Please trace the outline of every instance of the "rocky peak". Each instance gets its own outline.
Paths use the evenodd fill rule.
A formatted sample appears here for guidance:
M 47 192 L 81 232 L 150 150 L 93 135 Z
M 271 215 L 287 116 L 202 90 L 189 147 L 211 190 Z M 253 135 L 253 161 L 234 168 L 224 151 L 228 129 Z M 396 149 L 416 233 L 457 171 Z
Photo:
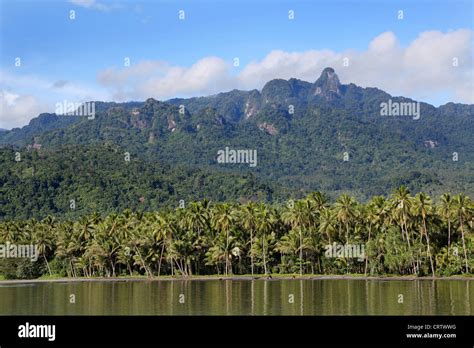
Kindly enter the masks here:
M 313 88 L 313 95 L 319 95 L 327 98 L 325 99 L 330 99 L 335 96 L 339 96 L 341 93 L 341 88 L 340 90 L 341 85 L 338 77 L 333 68 L 327 67 L 322 71 L 321 75 L 318 80 L 314 83 Z

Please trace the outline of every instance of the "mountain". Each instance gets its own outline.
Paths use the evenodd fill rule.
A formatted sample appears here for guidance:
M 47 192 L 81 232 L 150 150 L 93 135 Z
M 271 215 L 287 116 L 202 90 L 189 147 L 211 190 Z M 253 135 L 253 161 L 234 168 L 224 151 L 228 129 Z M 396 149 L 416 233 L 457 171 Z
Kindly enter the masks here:
M 35 136 L 47 131 L 51 130 L 64 128 L 80 120 L 73 116 L 59 116 L 55 114 L 47 113 L 43 113 L 30 121 L 28 125 L 21 128 L 15 128 L 9 131 L 7 130 L 1 132 L 2 136 L 0 138 L 0 144 L 24 144 L 25 139 L 33 139 Z
M 363 200 L 372 195 L 386 195 L 402 184 L 406 185 L 413 191 L 423 190 L 433 195 L 448 191 L 474 194 L 474 145 L 471 138 L 474 133 L 474 105 L 457 104 L 451 103 L 438 107 L 403 97 L 396 97 L 376 88 L 363 88 L 354 84 L 341 84 L 334 68 L 326 68 L 313 83 L 294 79 L 274 79 L 265 84 L 262 90 L 241 91 L 235 90 L 211 96 L 185 99 L 177 98 L 162 102 L 151 98 L 143 102 L 119 103 L 97 103 L 95 118 L 77 117 L 70 119 L 52 114 L 41 115 L 22 128 L 0 133 L 0 145 L 28 151 L 37 151 L 43 156 L 67 146 L 91 147 L 116 146 L 125 152 L 145 163 L 164 165 L 171 168 L 180 166 L 192 171 L 204 170 L 215 175 L 254 176 L 258 182 L 271 185 L 271 199 L 279 198 L 299 197 L 311 191 L 321 190 L 333 197 L 347 191 Z M 256 151 L 257 159 L 255 167 L 245 163 L 221 163 L 218 154 L 226 149 Z M 406 115 L 396 115 L 404 110 Z
M 0 129 L 1 136 L 0 139 L 0 145 L 16 145 L 23 146 L 29 142 L 34 141 L 34 137 L 40 134 L 48 131 L 62 129 L 72 125 L 80 120 L 77 116 L 63 115 L 58 115 L 54 113 L 42 113 L 37 117 L 30 120 L 29 124 L 21 128 L 14 128 L 11 130 L 6 130 Z M 108 109 L 123 104 L 119 104 L 112 102 L 94 102 L 96 111 L 100 112 L 104 112 Z M 142 105 L 143 103 L 130 102 L 126 104 L 128 108 L 131 108 L 138 105 Z

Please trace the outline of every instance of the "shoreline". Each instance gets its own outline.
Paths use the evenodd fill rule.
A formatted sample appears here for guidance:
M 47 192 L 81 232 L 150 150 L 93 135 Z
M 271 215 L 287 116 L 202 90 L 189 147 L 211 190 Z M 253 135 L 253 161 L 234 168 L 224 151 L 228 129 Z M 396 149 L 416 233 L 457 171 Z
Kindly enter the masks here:
M 163 276 L 150 278 L 144 277 L 103 277 L 87 278 L 83 277 L 77 278 L 60 278 L 38 279 L 22 279 L 0 280 L 0 285 L 28 284 L 43 283 L 69 283 L 92 282 L 145 282 L 168 281 L 201 281 L 218 280 L 223 281 L 227 280 L 236 281 L 266 280 L 270 281 L 287 280 L 351 280 L 400 281 L 410 281 L 421 280 L 425 281 L 434 280 L 463 280 L 474 281 L 474 276 L 431 277 L 431 276 L 420 277 L 408 276 L 365 276 L 343 275 L 309 275 L 305 276 L 293 275 L 271 275 L 271 277 L 263 275 L 243 275 L 219 276 L 212 275 L 208 276 L 195 276 L 181 277 Z

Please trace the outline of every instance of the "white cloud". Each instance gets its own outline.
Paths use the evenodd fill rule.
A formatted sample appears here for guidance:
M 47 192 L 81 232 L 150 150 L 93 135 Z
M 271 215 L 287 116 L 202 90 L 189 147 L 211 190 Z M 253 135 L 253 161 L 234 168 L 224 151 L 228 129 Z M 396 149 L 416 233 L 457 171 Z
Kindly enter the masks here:
M 111 7 L 104 4 L 95 0 L 69 0 L 69 2 L 78 6 L 79 6 L 90 9 L 96 9 L 102 11 L 107 11 L 111 9 Z
M 56 103 L 66 101 L 75 103 L 94 100 L 106 101 L 109 100 L 109 95 L 101 88 L 94 86 L 89 86 L 67 80 L 62 80 L 54 81 L 42 78 L 35 75 L 22 75 L 0 70 L 0 128 L 7 128 L 20 127 L 28 123 L 29 120 L 41 113 L 48 112 L 54 112 Z
M 308 81 L 315 81 L 325 67 L 330 66 L 335 69 L 343 83 L 353 83 L 366 87 L 377 87 L 395 95 L 401 95 L 431 102 L 443 94 L 447 98 L 444 102 L 450 101 L 466 103 L 474 103 L 472 92 L 472 49 L 473 31 L 466 29 L 446 32 L 432 31 L 423 32 L 406 47 L 402 47 L 393 32 L 385 32 L 372 39 L 365 51 L 348 50 L 339 52 L 325 49 L 300 52 L 289 52 L 274 50 L 261 60 L 250 62 L 236 75 L 231 72 L 231 63 L 216 57 L 204 58 L 189 67 L 173 66 L 161 61 L 144 61 L 128 68 L 110 68 L 98 73 L 98 82 L 109 88 L 117 100 L 156 98 L 165 99 L 177 96 L 205 95 L 234 88 L 247 89 L 260 88 L 268 81 L 275 78 L 297 78 Z M 349 66 L 343 66 L 344 57 L 349 59 Z M 453 67 L 453 58 L 458 60 L 459 66 Z
M 98 73 L 97 78 L 98 82 L 103 85 L 110 88 L 114 100 L 145 99 L 149 97 L 158 97 L 162 99 L 172 98 L 178 95 L 203 95 L 216 93 L 228 88 L 232 85 L 232 80 L 230 76 L 230 65 L 221 58 L 213 57 L 207 57 L 198 61 L 189 68 L 176 66 L 172 66 L 165 62 L 159 61 L 143 61 L 130 67 L 121 69 L 113 68 L 106 69 Z
M 29 95 L 18 95 L 4 90 L 0 90 L 0 128 L 4 128 L 8 129 L 15 126 L 24 125 L 28 123 L 32 116 L 36 116 L 41 113 L 44 106 L 42 106 L 35 96 Z
M 274 50 L 268 54 L 265 58 L 260 61 L 252 62 L 245 66 L 241 73 L 237 76 L 237 83 L 245 88 L 260 88 L 265 83 L 272 79 L 277 78 L 289 79 L 290 78 L 297 78 L 309 81 L 313 81 L 318 78 L 322 70 L 328 66 L 334 66 L 336 61 L 340 64 L 341 54 L 328 50 L 313 50 L 302 52 L 286 52 L 279 50 Z

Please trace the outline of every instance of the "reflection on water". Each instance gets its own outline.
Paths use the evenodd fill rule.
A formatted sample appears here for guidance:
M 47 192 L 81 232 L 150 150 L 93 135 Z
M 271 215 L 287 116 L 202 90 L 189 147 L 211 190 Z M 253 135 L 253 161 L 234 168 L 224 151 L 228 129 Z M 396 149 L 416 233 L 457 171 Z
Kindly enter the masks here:
M 143 315 L 473 315 L 474 288 L 469 280 L 423 280 L 405 281 L 319 279 L 315 280 L 229 280 L 123 281 L 105 282 L 43 283 L 0 286 L 0 314 L 5 315 Z M 70 294 L 75 294 L 76 304 L 69 303 Z M 399 303 L 399 295 L 403 295 L 403 303 Z

